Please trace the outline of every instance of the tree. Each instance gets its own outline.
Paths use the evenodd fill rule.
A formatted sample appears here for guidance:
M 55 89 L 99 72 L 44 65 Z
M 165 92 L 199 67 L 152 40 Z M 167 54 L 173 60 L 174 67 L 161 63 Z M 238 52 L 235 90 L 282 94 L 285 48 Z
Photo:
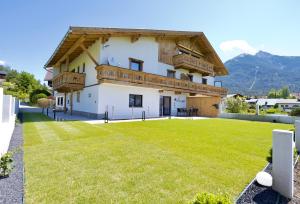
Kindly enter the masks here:
M 288 87 L 283 87 L 281 90 L 281 94 L 282 98 L 286 99 L 290 96 L 290 92 Z
M 247 103 L 240 98 L 240 97 L 235 98 L 231 97 L 233 98 L 228 98 L 226 101 L 227 111 L 231 113 L 241 113 L 247 110 L 248 108 L 248 103 Z

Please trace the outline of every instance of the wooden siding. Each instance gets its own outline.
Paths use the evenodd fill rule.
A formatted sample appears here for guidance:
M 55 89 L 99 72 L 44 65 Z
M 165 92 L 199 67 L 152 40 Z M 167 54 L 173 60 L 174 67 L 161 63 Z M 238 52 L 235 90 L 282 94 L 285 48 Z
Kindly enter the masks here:
M 143 72 L 135 71 L 128 69 L 113 66 L 105 65 L 101 65 L 96 67 L 97 73 L 97 78 L 100 83 L 111 83 L 138 86 L 155 88 L 163 90 L 176 91 L 186 93 L 197 94 L 201 94 L 213 96 L 220 96 L 220 95 L 224 96 L 227 94 L 227 90 L 224 88 L 207 85 L 173 78 L 170 78 L 158 75 Z
M 184 54 L 179 54 L 174 56 L 173 57 L 173 62 L 175 69 L 180 68 L 184 69 L 188 69 L 191 72 L 196 72 L 200 73 L 205 76 L 212 75 L 214 74 L 213 66 L 214 65 L 200 58 L 197 58 L 190 55 Z
M 219 97 L 187 97 L 187 108 L 198 108 L 198 114 L 199 116 L 212 117 L 217 117 L 219 113 L 219 110 L 220 109 L 216 108 L 216 104 L 218 107 L 221 100 L 221 98 Z
M 66 72 L 62 72 L 54 77 L 53 80 L 53 89 L 59 92 L 66 92 L 77 91 L 83 89 L 85 85 L 85 74 L 83 73 Z

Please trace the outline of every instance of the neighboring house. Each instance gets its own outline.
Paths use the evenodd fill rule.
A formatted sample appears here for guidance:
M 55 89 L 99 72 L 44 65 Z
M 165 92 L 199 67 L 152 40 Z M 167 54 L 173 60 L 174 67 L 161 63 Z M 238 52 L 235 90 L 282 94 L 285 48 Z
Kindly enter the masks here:
M 262 109 L 266 109 L 273 108 L 277 105 L 280 109 L 287 112 L 291 111 L 291 109 L 298 107 L 300 107 L 300 101 L 296 99 L 250 99 L 245 101 L 251 105 L 259 105 Z
M 6 79 L 7 72 L 5 71 L 0 71 L 0 86 Z
M 50 87 L 52 87 L 53 73 L 53 69 L 52 68 L 48 68 L 46 71 L 45 78 L 44 76 L 44 81 L 47 81 L 47 85 Z
M 239 98 L 237 97 L 242 98 L 244 97 L 244 96 L 238 93 L 234 94 L 229 94 L 225 97 L 228 98 Z
M 102 28 L 81 27 L 71 27 L 53 54 L 45 65 L 45 68 L 53 67 L 53 87 L 57 101 L 56 105 L 69 110 L 71 114 L 75 113 L 95 118 L 103 118 L 106 111 L 110 119 L 120 119 L 141 118 L 144 110 L 147 117 L 155 117 L 176 115 L 180 109 L 198 108 L 198 115 L 211 116 L 217 116 L 221 97 L 226 96 L 227 92 L 225 88 L 214 86 L 214 76 L 227 75 L 227 70 L 208 40 L 202 32 L 169 31 L 159 30 Z
M 284 111 L 289 112 L 294 108 L 300 107 L 300 101 L 296 99 L 278 99 L 277 101 L 278 107 Z

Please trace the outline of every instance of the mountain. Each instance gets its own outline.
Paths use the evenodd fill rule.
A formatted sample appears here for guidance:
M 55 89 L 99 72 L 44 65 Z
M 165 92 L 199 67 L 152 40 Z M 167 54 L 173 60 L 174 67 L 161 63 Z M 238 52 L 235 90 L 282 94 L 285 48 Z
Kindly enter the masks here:
M 241 93 L 247 95 L 264 95 L 268 93 L 271 88 L 279 89 L 284 86 L 288 86 L 291 92 L 300 92 L 300 57 L 296 56 L 280 56 L 271 54 L 263 51 L 260 51 L 254 55 L 246 54 L 242 54 L 227 61 L 225 65 L 229 72 L 229 76 L 219 77 L 215 80 L 220 80 L 223 82 L 223 86 L 229 89 L 229 93 Z

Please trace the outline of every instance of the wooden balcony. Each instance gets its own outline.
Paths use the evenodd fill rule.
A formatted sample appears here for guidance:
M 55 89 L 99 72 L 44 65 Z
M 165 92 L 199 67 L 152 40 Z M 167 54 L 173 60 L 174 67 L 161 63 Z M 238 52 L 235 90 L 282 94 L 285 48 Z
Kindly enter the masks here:
M 139 86 L 146 87 L 155 88 L 163 90 L 175 91 L 185 93 L 199 94 L 215 96 L 224 96 L 227 94 L 227 90 L 225 88 L 212 86 L 183 80 L 172 78 L 170 78 L 158 75 L 143 72 L 135 71 L 128 69 L 113 66 L 105 65 L 101 65 L 96 67 L 97 73 L 97 78 L 100 83 L 112 83 L 117 84 Z
M 180 54 L 173 56 L 173 62 L 175 69 L 180 69 L 180 68 L 189 70 L 191 72 L 196 72 L 201 73 L 201 74 L 206 76 L 211 75 L 213 75 L 214 71 L 213 66 L 214 68 L 214 65 L 202 59 L 194 57 L 190 55 L 186 54 Z
M 83 73 L 66 72 L 62 72 L 54 77 L 53 80 L 53 89 L 59 92 L 66 92 L 77 91 L 83 89 L 85 85 L 85 74 Z

